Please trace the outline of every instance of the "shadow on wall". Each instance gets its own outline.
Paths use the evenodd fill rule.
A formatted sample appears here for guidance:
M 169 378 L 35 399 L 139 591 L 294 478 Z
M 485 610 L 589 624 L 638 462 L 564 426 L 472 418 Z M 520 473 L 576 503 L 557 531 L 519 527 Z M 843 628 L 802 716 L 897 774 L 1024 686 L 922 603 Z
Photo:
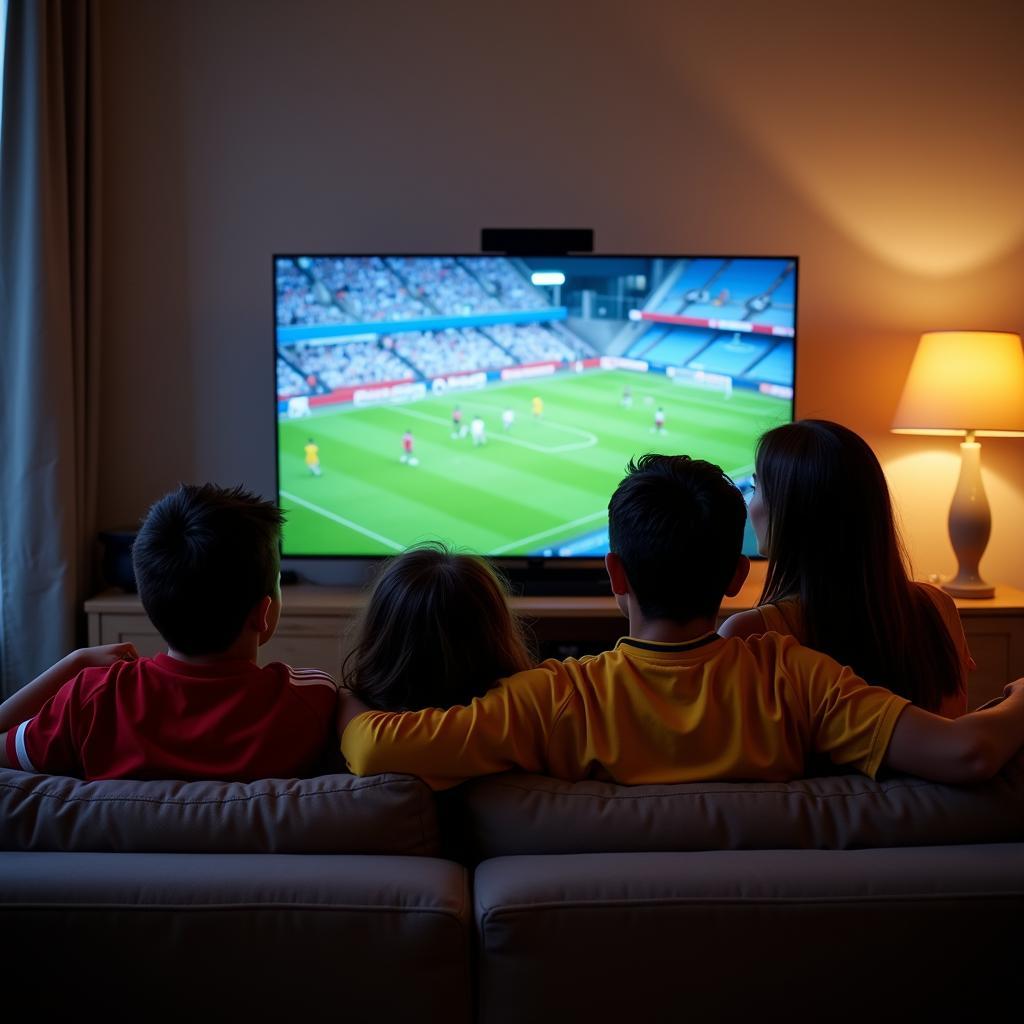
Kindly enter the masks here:
M 671 48 L 678 74 L 697 81 L 712 102 L 843 231 L 893 267 L 923 275 L 949 277 L 970 272 L 1019 248 L 1024 238 L 1024 143 L 1014 127 L 1024 121 L 1024 94 L 1019 59 L 1019 8 L 1011 4 L 982 4 L 983 10 L 927 3 L 828 5 L 789 2 L 778 5 L 726 5 L 703 12 L 699 31 L 685 31 L 680 8 L 661 12 L 671 23 L 650 36 Z

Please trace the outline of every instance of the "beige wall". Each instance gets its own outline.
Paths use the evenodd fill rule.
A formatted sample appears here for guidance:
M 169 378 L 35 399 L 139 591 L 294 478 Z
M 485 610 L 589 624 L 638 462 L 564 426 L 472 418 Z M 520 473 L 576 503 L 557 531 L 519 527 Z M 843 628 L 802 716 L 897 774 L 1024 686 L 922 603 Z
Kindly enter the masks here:
M 797 414 L 839 419 L 864 434 L 881 455 L 894 486 L 918 573 L 953 571 L 944 522 L 957 471 L 956 442 L 893 436 L 887 427 L 921 330 L 966 327 L 1024 330 L 1024 76 L 1018 3 L 842 2 L 587 3 L 583 2 L 328 2 L 324 0 L 103 0 L 105 413 L 100 521 L 108 526 L 137 520 L 149 502 L 180 479 L 244 482 L 269 494 L 273 488 L 270 254 L 275 251 L 475 249 L 480 226 L 592 226 L 602 251 L 796 253 L 801 257 Z M 986 440 L 983 461 L 995 525 L 983 569 L 990 578 L 1024 587 L 1024 440 Z

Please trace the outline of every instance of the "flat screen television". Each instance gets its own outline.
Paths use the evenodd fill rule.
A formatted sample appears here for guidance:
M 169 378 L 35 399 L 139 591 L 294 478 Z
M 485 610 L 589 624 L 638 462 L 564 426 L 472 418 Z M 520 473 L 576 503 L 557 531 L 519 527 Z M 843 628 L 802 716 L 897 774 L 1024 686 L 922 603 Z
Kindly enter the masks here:
M 608 549 L 606 505 L 630 458 L 651 451 L 688 454 L 718 463 L 744 491 L 749 491 L 755 441 L 763 431 L 793 418 L 798 260 L 793 257 L 664 256 L 292 255 L 274 256 L 277 473 L 278 497 L 287 515 L 281 552 L 291 558 L 377 558 L 432 539 L 503 560 L 558 562 L 600 558 Z

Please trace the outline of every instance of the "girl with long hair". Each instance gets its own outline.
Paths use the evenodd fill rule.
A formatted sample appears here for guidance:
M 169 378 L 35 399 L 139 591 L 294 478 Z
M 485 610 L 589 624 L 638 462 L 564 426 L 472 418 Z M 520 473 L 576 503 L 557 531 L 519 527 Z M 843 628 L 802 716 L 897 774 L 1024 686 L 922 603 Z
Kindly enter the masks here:
M 965 713 L 967 673 L 974 667 L 954 601 L 938 588 L 911 580 L 882 467 L 868 444 L 850 429 L 826 420 L 802 420 L 770 430 L 759 439 L 755 460 L 755 490 L 748 509 L 761 554 L 768 556 L 766 580 L 757 608 L 730 616 L 719 633 L 742 637 L 772 631 L 785 633 L 853 668 L 863 678 L 903 695 L 924 709 L 952 718 Z
M 492 687 L 500 678 L 534 666 L 521 624 L 508 605 L 506 584 L 486 560 L 475 556 L 455 553 L 438 544 L 411 549 L 385 563 L 377 578 L 358 629 L 355 646 L 343 664 L 343 684 L 370 710 L 405 711 L 466 705 Z

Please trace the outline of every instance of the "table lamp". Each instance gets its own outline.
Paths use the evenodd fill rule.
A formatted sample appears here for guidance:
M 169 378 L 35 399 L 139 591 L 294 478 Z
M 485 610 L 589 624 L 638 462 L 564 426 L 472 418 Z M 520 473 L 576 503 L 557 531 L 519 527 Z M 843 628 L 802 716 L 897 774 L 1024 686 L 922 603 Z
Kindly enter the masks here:
M 1019 334 L 982 331 L 942 331 L 922 334 L 893 421 L 892 432 L 965 436 L 961 446 L 961 470 L 948 517 L 949 536 L 959 565 L 956 577 L 941 586 L 952 596 L 966 598 L 993 598 L 995 588 L 980 577 L 978 564 L 990 538 L 991 516 L 981 477 L 979 436 L 1024 436 L 1024 355 Z

